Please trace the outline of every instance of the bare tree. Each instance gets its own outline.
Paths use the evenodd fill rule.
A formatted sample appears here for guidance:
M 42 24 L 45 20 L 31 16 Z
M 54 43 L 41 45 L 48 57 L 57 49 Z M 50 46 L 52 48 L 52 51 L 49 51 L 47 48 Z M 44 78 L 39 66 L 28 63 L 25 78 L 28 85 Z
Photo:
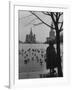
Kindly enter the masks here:
M 60 33 L 63 29 L 63 21 L 60 21 L 60 19 L 63 15 L 63 12 L 47 12 L 43 11 L 40 13 L 44 13 L 43 14 L 51 17 L 53 24 L 53 26 L 50 25 L 40 18 L 41 17 L 37 15 L 36 12 L 32 11 L 30 11 L 31 14 L 35 16 L 39 21 L 40 19 L 40 22 L 36 24 L 33 25 L 37 25 L 44 24 L 47 26 L 55 30 L 56 32 L 56 43 L 57 51 L 58 65 L 58 76 L 61 77 L 63 76 L 61 64 L 61 60 L 60 51 Z

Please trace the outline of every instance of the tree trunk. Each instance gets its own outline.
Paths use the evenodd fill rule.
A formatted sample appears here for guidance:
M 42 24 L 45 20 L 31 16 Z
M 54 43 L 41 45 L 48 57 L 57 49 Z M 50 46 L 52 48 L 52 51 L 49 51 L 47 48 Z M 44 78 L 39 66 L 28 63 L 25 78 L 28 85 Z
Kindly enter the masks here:
M 61 60 L 60 51 L 60 33 L 57 29 L 56 32 L 56 42 L 57 46 L 56 44 L 57 48 L 57 53 L 58 65 L 58 76 L 61 77 L 63 76 L 61 64 Z

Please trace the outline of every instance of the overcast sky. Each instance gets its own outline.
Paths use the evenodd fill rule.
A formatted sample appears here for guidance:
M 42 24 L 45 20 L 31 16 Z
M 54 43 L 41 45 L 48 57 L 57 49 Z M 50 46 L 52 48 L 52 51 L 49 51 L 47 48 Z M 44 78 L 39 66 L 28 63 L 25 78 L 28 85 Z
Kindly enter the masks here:
M 36 40 L 42 42 L 46 41 L 46 37 L 49 37 L 49 33 L 50 29 L 49 27 L 43 24 L 37 25 L 39 26 L 34 26 L 33 24 L 41 23 L 40 22 L 40 20 L 39 20 L 33 15 L 28 11 L 23 10 L 19 10 L 18 15 L 18 21 L 19 35 L 19 40 L 24 41 L 25 41 L 26 34 L 29 34 L 32 27 L 32 31 L 36 36 Z M 51 20 L 50 16 L 47 16 L 40 12 L 35 12 L 41 19 L 50 25 L 52 21 Z

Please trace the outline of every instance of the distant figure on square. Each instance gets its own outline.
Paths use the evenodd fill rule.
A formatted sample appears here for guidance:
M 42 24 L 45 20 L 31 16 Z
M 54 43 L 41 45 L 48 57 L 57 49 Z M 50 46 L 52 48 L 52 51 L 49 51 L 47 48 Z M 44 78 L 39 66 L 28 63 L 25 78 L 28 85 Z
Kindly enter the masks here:
M 50 75 L 53 75 L 55 71 L 54 68 L 57 67 L 57 55 L 55 49 L 53 45 L 54 45 L 52 41 L 51 42 L 50 40 L 49 45 L 46 50 L 46 61 L 45 59 L 46 65 L 46 69 L 50 69 Z

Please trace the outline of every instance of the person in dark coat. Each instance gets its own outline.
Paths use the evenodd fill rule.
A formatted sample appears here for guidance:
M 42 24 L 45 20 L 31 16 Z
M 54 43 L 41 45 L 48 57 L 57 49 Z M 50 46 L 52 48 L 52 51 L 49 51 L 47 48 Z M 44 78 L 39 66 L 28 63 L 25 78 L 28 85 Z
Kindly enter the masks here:
M 50 69 L 50 73 L 56 72 L 54 70 L 55 67 L 57 67 L 57 55 L 55 49 L 53 45 L 53 42 L 51 41 L 50 40 L 49 45 L 46 50 L 46 61 L 45 59 L 46 63 L 46 68 L 49 69 Z

